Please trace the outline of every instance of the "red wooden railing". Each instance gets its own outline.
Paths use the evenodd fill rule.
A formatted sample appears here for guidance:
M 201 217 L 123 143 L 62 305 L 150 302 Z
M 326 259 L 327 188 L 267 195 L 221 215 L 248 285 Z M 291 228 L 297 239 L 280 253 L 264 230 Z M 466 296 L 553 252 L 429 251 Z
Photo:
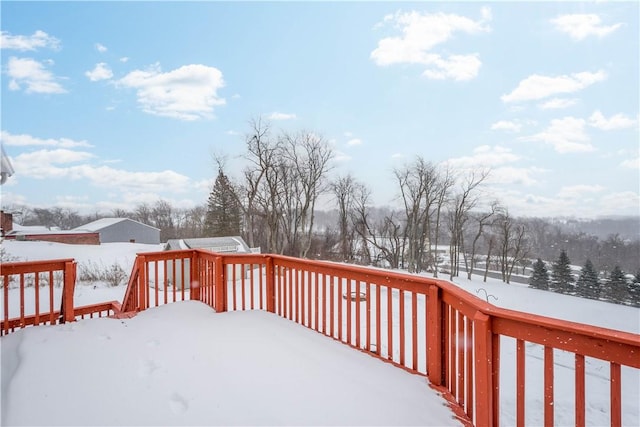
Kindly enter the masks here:
M 63 289 L 72 289 L 75 266 L 72 260 L 3 264 L 4 308 L 3 334 L 30 324 L 53 323 L 62 320 L 106 315 L 129 316 L 145 309 L 176 301 L 200 300 L 219 312 L 258 309 L 272 312 L 408 371 L 426 376 L 434 388 L 442 392 L 461 421 L 467 425 L 496 426 L 500 423 L 501 405 L 513 404 L 515 419 L 502 423 L 525 426 L 527 413 L 543 412 L 544 425 L 559 424 L 555 401 L 557 378 L 555 361 L 571 355 L 573 372 L 573 425 L 585 426 L 588 401 L 587 366 L 594 358 L 608 366 L 610 425 L 622 426 L 622 391 L 623 369 L 640 370 L 640 335 L 497 308 L 445 281 L 384 270 L 265 254 L 225 255 L 199 250 L 140 253 L 135 262 L 122 305 L 114 302 L 73 308 L 73 294 L 63 293 L 61 311 L 54 311 L 54 297 L 50 297 L 49 312 L 26 313 L 23 284 L 44 274 L 50 284 L 62 273 Z M 542 366 L 543 387 L 540 406 L 534 406 L 528 396 L 531 359 L 526 350 L 532 346 L 539 348 Z M 8 287 L 20 285 L 20 315 L 9 319 Z M 502 384 L 500 378 L 509 374 L 515 378 L 514 384 Z M 505 351 L 511 341 L 514 347 L 513 357 Z M 515 396 L 514 401 L 502 398 Z
M 554 425 L 556 418 L 554 412 L 554 356 L 567 352 L 572 353 L 575 373 L 574 420 L 576 426 L 585 426 L 586 399 L 585 358 L 596 358 L 610 365 L 610 421 L 612 426 L 622 425 L 621 367 L 640 369 L 640 335 L 497 308 L 481 300 L 446 281 L 370 268 L 272 255 L 218 255 L 202 250 L 148 253 L 139 256 L 123 304 L 123 311 L 137 311 L 169 302 L 189 299 L 203 301 L 219 312 L 236 310 L 263 309 L 284 317 L 411 372 L 426 375 L 434 387 L 443 393 L 462 422 L 482 426 L 499 425 L 501 398 L 500 374 L 507 364 L 501 364 L 501 343 L 515 339 L 515 387 L 507 391 L 515 396 L 515 426 L 525 426 L 527 411 L 544 411 L 544 425 Z M 527 407 L 527 393 L 525 349 L 526 345 L 539 345 L 542 350 L 544 386 L 543 407 Z
M 74 291 L 76 276 L 76 262 L 72 259 L 61 259 L 59 260 L 5 263 L 0 264 L 0 277 L 2 277 L 2 311 L 0 329 L 0 335 L 5 335 L 18 329 L 35 325 L 64 323 L 72 320 L 113 315 L 120 310 L 120 302 L 114 301 L 79 307 L 74 307 Z

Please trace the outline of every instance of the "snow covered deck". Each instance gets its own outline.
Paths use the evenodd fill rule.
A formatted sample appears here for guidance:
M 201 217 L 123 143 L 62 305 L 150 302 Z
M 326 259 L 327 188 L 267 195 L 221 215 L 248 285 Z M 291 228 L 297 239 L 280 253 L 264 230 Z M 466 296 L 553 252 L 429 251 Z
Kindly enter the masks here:
M 429 386 L 426 378 L 400 369 L 272 313 L 255 311 L 216 313 L 203 302 L 184 301 L 149 309 L 130 319 L 93 319 L 58 325 L 24 329 L 4 337 L 2 343 L 2 425 L 325 425 L 418 425 L 449 426 L 460 425 L 443 398 Z

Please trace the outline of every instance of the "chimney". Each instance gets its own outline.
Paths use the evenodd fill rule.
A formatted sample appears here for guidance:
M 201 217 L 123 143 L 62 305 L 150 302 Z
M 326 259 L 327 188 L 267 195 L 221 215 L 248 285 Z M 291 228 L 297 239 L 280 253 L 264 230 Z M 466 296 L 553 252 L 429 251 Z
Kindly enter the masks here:
M 12 231 L 13 229 L 13 218 L 11 213 L 5 213 L 4 211 L 0 211 L 0 223 L 1 235 L 3 236 Z

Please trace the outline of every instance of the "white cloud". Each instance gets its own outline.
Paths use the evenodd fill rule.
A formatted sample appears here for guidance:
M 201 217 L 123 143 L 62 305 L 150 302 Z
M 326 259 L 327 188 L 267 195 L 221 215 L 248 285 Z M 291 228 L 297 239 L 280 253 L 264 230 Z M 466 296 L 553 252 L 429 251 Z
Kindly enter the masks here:
M 13 135 L 6 131 L 0 131 L 0 140 L 8 146 L 45 146 L 66 148 L 85 147 L 92 147 L 92 145 L 85 141 L 76 141 L 68 138 L 52 139 L 54 138 L 42 139 L 26 134 Z
M 596 193 L 599 193 L 605 190 L 605 187 L 598 185 L 575 185 L 571 186 L 565 186 L 561 188 L 557 195 L 557 197 L 565 199 L 581 199 L 585 197 L 585 195 Z
M 94 157 L 92 153 L 61 149 L 54 150 L 42 150 L 21 154 L 13 158 L 16 171 L 20 171 L 21 176 L 41 179 L 58 178 L 65 178 L 75 180 L 84 180 L 97 187 L 109 189 L 118 192 L 132 191 L 143 192 L 165 191 L 178 193 L 186 191 L 191 183 L 188 177 L 169 170 L 158 172 L 133 172 L 106 166 L 94 166 L 89 164 L 67 165 L 85 161 Z
M 532 186 L 538 183 L 538 180 L 532 176 L 545 171 L 535 167 L 524 167 L 502 166 L 491 168 L 491 172 L 487 180 L 487 184 L 495 184 L 510 185 L 512 184 L 528 186 Z
M 217 68 L 196 64 L 190 64 L 162 74 L 158 64 L 148 70 L 134 70 L 118 81 L 121 86 L 137 89 L 138 102 L 144 111 L 151 114 L 188 121 L 213 117 L 214 106 L 225 105 L 225 100 L 217 95 L 217 91 L 224 86 L 223 74 Z
M 68 169 L 55 166 L 53 165 L 73 163 L 89 160 L 94 157 L 91 153 L 60 148 L 60 149 L 49 150 L 45 149 L 20 154 L 13 158 L 15 171 L 19 171 L 21 176 L 44 179 L 45 178 L 66 177 Z
M 107 80 L 113 77 L 113 73 L 109 66 L 105 63 L 97 63 L 93 70 L 85 72 L 85 75 L 92 81 Z
M 56 80 L 53 74 L 44 67 L 42 63 L 30 58 L 22 58 L 10 57 L 7 66 L 7 73 L 10 78 L 9 86 L 10 90 L 20 90 L 24 85 L 26 93 L 46 93 L 50 94 L 59 93 L 65 93 L 66 91 Z
M 119 60 L 124 63 L 128 62 L 129 58 L 127 57 L 121 57 Z
M 618 23 L 607 26 L 603 25 L 599 16 L 595 14 L 568 14 L 561 15 L 549 21 L 555 25 L 556 29 L 567 34 L 574 40 L 582 40 L 591 35 L 593 35 L 601 38 L 612 33 L 621 27 L 624 24 Z
M 349 140 L 348 140 L 346 144 L 349 146 L 351 146 L 362 145 L 363 141 L 361 139 L 357 138 L 353 138 Z
M 503 120 L 495 123 L 491 125 L 491 130 L 502 130 L 514 132 L 520 132 L 522 125 L 519 123 L 512 121 L 507 121 Z
M 638 215 L 638 206 L 640 206 L 640 196 L 637 192 L 625 191 L 626 192 L 608 193 L 603 195 L 600 200 L 600 207 L 604 214 L 616 214 L 618 215 L 628 213 L 634 215 Z
M 564 117 L 566 118 L 552 120 L 548 128 L 544 131 L 532 136 L 520 138 L 523 140 L 541 141 L 549 144 L 553 146 L 556 152 L 562 153 L 577 152 L 590 152 L 596 149 L 591 145 L 590 140 L 584 129 L 586 124 L 585 120 L 572 117 Z
M 336 162 L 343 162 L 350 161 L 352 157 L 345 153 L 339 150 L 334 150 L 334 155 L 332 159 Z
M 108 50 L 107 47 L 99 43 L 96 43 L 95 46 L 96 50 L 101 53 L 103 53 L 107 51 Z
M 406 156 L 404 154 L 400 153 L 396 153 L 392 154 L 391 158 L 394 159 L 402 159 Z
M 54 37 L 50 36 L 45 32 L 38 30 L 33 35 L 29 36 L 18 35 L 14 36 L 5 31 L 0 32 L 0 49 L 12 49 L 22 51 L 34 51 L 39 48 L 47 47 L 53 49 L 59 49 L 60 45 L 59 40 Z
M 576 104 L 578 99 L 560 98 L 554 98 L 539 105 L 540 109 L 562 109 L 567 108 Z
M 626 159 L 620 163 L 620 166 L 624 168 L 635 169 L 639 169 L 640 171 L 640 157 L 636 157 L 634 158 Z
M 228 135 L 235 136 L 240 135 L 240 132 L 233 130 L 229 130 L 224 133 Z
M 443 80 L 448 78 L 460 81 L 471 80 L 477 76 L 482 62 L 478 59 L 479 54 L 471 54 L 467 55 L 451 55 L 445 59 L 436 54 L 432 62 L 426 65 L 432 68 L 428 68 L 423 72 L 423 76 L 433 79 L 439 80 Z
M 569 75 L 551 76 L 545 76 L 534 74 L 521 81 L 516 88 L 511 93 L 501 96 L 501 100 L 505 103 L 523 101 L 537 100 L 558 94 L 576 92 L 585 88 L 597 82 L 605 80 L 607 76 L 606 71 L 600 70 L 594 73 L 586 72 L 573 73 Z
M 490 31 L 490 27 L 486 24 L 491 18 L 489 9 L 483 7 L 481 20 L 476 21 L 460 15 L 440 13 L 431 14 L 414 11 L 408 12 L 397 12 L 393 15 L 387 15 L 380 25 L 384 26 L 391 23 L 402 32 L 401 36 L 387 37 L 380 40 L 376 49 L 371 52 L 370 57 L 377 65 L 382 66 L 407 63 L 424 65 L 428 68 L 422 73 L 425 77 L 436 79 L 468 80 L 477 76 L 481 63 L 477 54 L 452 54 L 445 56 L 433 52 L 434 48 L 452 38 L 455 33 L 461 32 L 469 34 L 475 34 Z
M 273 120 L 292 120 L 297 118 L 296 114 L 287 113 L 275 112 L 271 112 L 267 117 L 268 119 Z
M 509 148 L 498 146 L 483 145 L 475 148 L 472 156 L 464 156 L 462 157 L 449 159 L 446 163 L 456 169 L 471 169 L 479 167 L 492 167 L 506 164 L 514 162 L 520 159 L 520 157 L 512 152 Z
M 601 112 L 597 109 L 589 118 L 589 125 L 596 128 L 603 130 L 611 130 L 627 128 L 632 127 L 636 124 L 635 120 L 620 113 L 612 116 L 608 119 L 605 118 Z

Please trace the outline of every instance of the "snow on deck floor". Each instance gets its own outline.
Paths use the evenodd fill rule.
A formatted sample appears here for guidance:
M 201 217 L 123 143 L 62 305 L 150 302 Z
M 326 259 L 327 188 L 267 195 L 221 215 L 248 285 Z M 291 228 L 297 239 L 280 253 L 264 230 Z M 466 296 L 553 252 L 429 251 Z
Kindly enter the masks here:
M 186 301 L 150 309 L 131 319 L 91 319 L 63 325 L 27 328 L 2 338 L 2 425 L 418 425 L 449 426 L 460 425 L 442 398 L 429 387 L 426 378 L 411 374 L 276 315 L 262 311 L 216 313 L 200 302 Z

